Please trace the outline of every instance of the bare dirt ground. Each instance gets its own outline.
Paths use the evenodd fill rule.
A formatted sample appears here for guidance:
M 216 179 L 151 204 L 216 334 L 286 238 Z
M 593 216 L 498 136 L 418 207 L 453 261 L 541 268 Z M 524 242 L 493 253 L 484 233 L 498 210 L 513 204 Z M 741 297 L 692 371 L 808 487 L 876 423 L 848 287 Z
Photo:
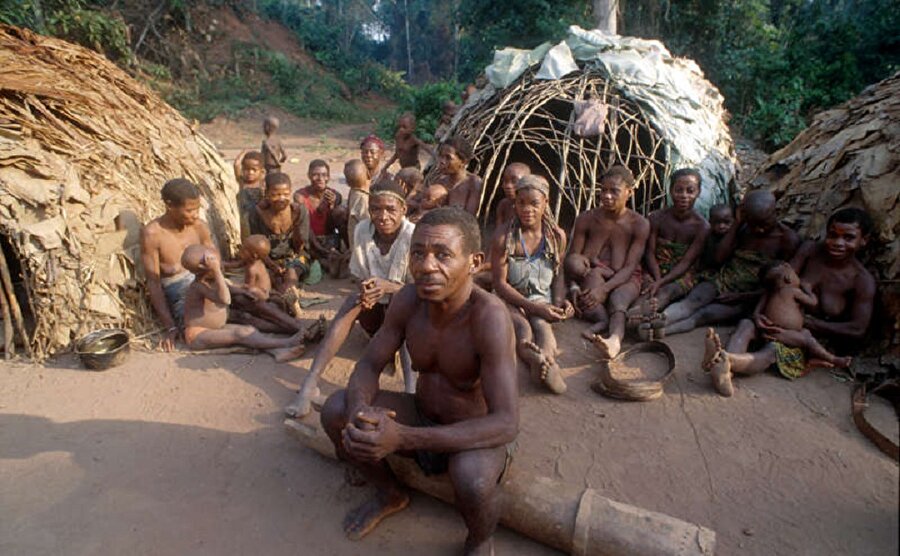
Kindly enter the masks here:
M 458 554 L 465 527 L 452 508 L 417 494 L 408 510 L 389 519 L 361 543 L 344 540 L 340 525 L 344 513 L 367 496 L 368 489 L 346 486 L 341 466 L 304 449 L 283 433 L 281 412 L 309 365 L 311 354 L 291 364 L 278 364 L 266 355 L 163 354 L 137 351 L 124 365 L 103 373 L 84 371 L 72 356 L 63 356 L 43 367 L 0 362 L 0 554 L 56 555 L 133 554 L 137 555 Z M 524 369 L 520 369 L 522 422 L 515 464 L 537 474 L 597 489 L 605 496 L 707 526 L 718 533 L 719 554 L 895 555 L 898 549 L 898 467 L 857 432 L 849 415 L 850 387 L 823 370 L 793 383 L 769 374 L 739 381 L 734 399 L 718 398 L 700 368 L 702 330 L 668 339 L 678 365 L 662 399 L 647 403 L 625 403 L 602 398 L 588 389 L 595 375 L 593 348 L 580 339 L 581 322 L 566 322 L 557 327 L 569 393 L 555 398 L 529 383 Z M 327 132 L 318 123 L 290 121 L 283 126 L 289 156 L 301 159 L 286 168 L 296 179 L 305 174 L 305 161 L 318 156 L 334 161 L 337 174 L 365 129 L 347 125 Z M 259 144 L 255 124 L 219 121 L 204 129 L 230 157 L 242 146 Z M 330 385 L 342 385 L 367 341 L 356 328 L 323 378 Z M 343 279 L 311 287 L 306 295 L 326 297 L 330 302 L 310 308 L 310 316 L 332 315 L 352 285 Z M 548 555 L 555 552 L 507 530 L 499 531 L 497 554 Z M 888 405 L 875 401 L 870 411 L 872 421 L 896 440 L 897 421 Z M 399 390 L 399 380 L 390 376 L 383 384 Z

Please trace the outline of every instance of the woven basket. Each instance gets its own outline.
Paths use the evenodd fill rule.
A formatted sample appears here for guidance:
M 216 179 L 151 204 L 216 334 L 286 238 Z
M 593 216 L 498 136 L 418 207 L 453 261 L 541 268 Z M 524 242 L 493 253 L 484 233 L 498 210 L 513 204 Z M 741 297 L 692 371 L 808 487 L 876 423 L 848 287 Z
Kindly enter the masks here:
M 622 352 L 614 360 L 600 360 L 599 379 L 590 384 L 593 391 L 612 398 L 630 401 L 650 401 L 660 398 L 664 393 L 663 385 L 672 375 L 675 365 L 675 360 L 673 352 L 667 344 L 657 341 L 650 341 L 637 344 L 627 350 Z M 623 380 L 616 377 L 618 370 L 626 366 L 627 358 L 640 353 L 654 353 L 662 355 L 666 360 L 668 368 L 663 377 L 657 380 Z

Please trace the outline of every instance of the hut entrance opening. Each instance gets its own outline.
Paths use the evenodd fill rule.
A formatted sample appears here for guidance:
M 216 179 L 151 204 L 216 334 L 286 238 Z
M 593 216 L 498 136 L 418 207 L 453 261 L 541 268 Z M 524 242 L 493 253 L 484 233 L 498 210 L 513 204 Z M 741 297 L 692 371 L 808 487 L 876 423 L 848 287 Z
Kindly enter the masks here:
M 663 141 L 637 106 L 623 97 L 598 72 L 584 71 L 559 80 L 545 81 L 533 79 L 533 71 L 528 71 L 517 82 L 466 112 L 456 128 L 471 141 L 474 147 L 474 158 L 471 170 L 484 178 L 480 217 L 487 224 L 503 194 L 500 182 L 503 170 L 510 162 L 526 163 L 534 173 L 544 175 L 552 185 L 550 205 L 563 228 L 570 229 L 577 214 L 595 207 L 598 179 L 611 165 L 620 164 L 629 167 L 636 177 L 637 189 L 631 207 L 644 215 L 666 205 L 666 159 Z M 584 137 L 575 134 L 576 102 L 588 100 L 605 105 L 607 114 L 599 135 Z

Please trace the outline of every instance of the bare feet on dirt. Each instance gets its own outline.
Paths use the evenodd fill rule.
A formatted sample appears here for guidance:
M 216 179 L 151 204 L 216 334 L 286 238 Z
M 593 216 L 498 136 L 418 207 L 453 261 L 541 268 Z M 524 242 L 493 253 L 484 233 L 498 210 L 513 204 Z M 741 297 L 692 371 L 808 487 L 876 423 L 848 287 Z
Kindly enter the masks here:
M 527 341 L 520 342 L 521 348 L 521 353 L 523 360 L 529 367 L 531 376 L 535 380 L 540 380 L 552 392 L 556 394 L 562 394 L 566 392 L 567 388 L 555 359 L 545 354 L 538 345 L 533 342 Z
M 304 331 L 303 338 L 303 343 L 315 343 L 320 341 L 324 336 L 327 329 L 327 322 L 324 315 L 320 315 L 318 319 L 315 321 Z
M 306 346 L 302 343 L 298 343 L 300 344 L 290 347 L 269 349 L 268 351 L 274 358 L 278 362 L 287 362 L 301 357 L 306 352 Z
M 399 491 L 396 495 L 387 497 L 377 494 L 357 508 L 348 512 L 343 524 L 346 535 L 351 540 L 359 540 L 370 532 L 385 518 L 406 508 L 410 500 L 408 494 Z
M 702 366 L 704 370 L 708 370 L 711 374 L 713 385 L 717 392 L 724 397 L 731 397 L 734 393 L 734 388 L 732 380 L 731 365 L 728 355 L 722 347 L 721 341 L 718 335 L 713 328 L 708 328 L 704 344 L 705 349 Z
M 598 334 L 595 334 L 590 338 L 593 343 L 600 353 L 600 359 L 610 360 L 616 357 L 621 350 L 621 342 L 615 338 L 605 338 Z
M 301 389 L 293 401 L 285 407 L 284 411 L 287 416 L 293 418 L 301 418 L 309 414 L 314 403 L 320 404 L 325 402 L 318 387 L 315 387 L 308 392 Z

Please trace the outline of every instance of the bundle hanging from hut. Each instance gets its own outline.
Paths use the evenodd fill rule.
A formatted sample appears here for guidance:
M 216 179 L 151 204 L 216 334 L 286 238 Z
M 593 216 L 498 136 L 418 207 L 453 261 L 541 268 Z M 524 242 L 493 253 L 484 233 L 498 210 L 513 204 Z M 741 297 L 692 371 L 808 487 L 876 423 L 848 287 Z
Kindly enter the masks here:
M 73 338 L 96 328 L 122 327 L 138 335 L 154 330 L 156 322 L 143 288 L 139 264 L 138 236 L 140 225 L 165 212 L 159 191 L 166 180 L 184 176 L 200 187 L 202 211 L 221 249 L 230 253 L 239 240 L 234 197 L 238 188 L 229 166 L 221 159 L 214 146 L 175 110 L 100 54 L 66 42 L 8 26 L 0 26 L 0 155 L 0 233 L 8 265 L 20 272 L 11 278 L 17 288 L 4 289 L 3 302 L 6 344 L 11 346 L 8 314 L 21 307 L 27 323 L 19 333 L 37 361 L 70 345 Z
M 551 182 L 553 189 L 552 205 L 557 216 L 568 223 L 579 213 L 594 206 L 597 183 L 603 172 L 615 163 L 628 166 L 637 178 L 638 188 L 632 207 L 644 214 L 666 205 L 668 180 L 673 171 L 686 165 L 699 168 L 704 183 L 697 207 L 704 212 L 713 204 L 730 201 L 734 188 L 735 158 L 722 98 L 693 61 L 672 57 L 660 42 L 604 34 L 572 26 L 568 37 L 557 45 L 544 44 L 530 51 L 508 48 L 496 52 L 493 64 L 486 69 L 487 85 L 472 95 L 455 117 L 448 135 L 456 133 L 467 138 L 474 147 L 473 171 L 485 180 L 479 213 L 485 220 L 499 194 L 500 175 L 509 162 L 524 162 Z

